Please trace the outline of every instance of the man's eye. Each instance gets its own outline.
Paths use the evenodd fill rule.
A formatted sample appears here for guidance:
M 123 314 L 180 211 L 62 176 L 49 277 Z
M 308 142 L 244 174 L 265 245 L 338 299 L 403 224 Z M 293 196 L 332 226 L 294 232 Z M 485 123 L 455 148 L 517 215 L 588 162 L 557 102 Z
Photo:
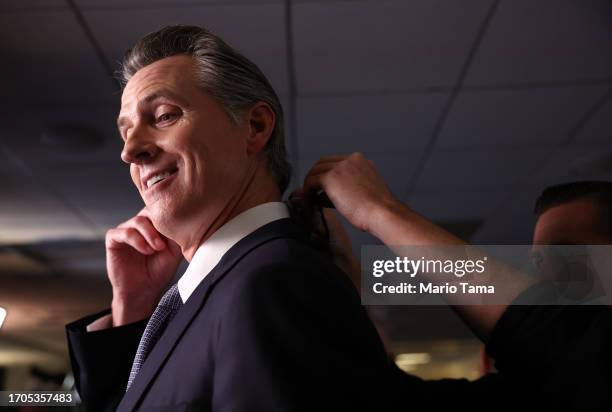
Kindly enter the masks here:
M 175 118 L 175 114 L 169 113 L 164 113 L 157 118 L 157 123 L 161 123 L 170 121 Z

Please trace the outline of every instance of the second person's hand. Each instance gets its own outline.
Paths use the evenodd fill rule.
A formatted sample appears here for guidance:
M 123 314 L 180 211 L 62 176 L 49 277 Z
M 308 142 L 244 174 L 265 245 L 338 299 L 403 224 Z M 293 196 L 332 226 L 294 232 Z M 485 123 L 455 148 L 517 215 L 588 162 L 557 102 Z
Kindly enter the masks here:
M 303 189 L 306 194 L 323 190 L 339 212 L 354 226 L 363 231 L 370 231 L 371 220 L 376 218 L 377 211 L 383 208 L 391 207 L 398 203 L 386 185 L 383 179 L 370 160 L 366 159 L 361 153 L 354 153 L 350 155 L 323 157 L 311 168 L 304 181 Z

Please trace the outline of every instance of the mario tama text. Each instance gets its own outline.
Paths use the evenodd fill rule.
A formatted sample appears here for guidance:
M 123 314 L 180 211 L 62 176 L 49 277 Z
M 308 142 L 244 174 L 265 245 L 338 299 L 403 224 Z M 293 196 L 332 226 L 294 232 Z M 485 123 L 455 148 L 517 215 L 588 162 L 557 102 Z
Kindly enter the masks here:
M 457 284 L 451 284 L 447 282 L 443 284 L 435 284 L 431 282 L 418 282 L 414 284 L 403 282 L 397 285 L 385 285 L 379 281 L 373 284 L 373 293 L 378 294 L 420 294 L 441 295 L 462 293 L 463 294 L 495 294 L 495 289 L 493 285 L 474 285 L 467 282 L 460 282 Z

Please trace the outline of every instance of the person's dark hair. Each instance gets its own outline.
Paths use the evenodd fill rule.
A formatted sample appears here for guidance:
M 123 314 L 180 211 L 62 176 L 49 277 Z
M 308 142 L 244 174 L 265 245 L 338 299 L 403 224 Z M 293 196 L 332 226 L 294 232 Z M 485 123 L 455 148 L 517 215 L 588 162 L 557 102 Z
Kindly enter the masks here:
M 601 216 L 603 225 L 612 233 L 612 182 L 604 181 L 577 181 L 546 187 L 535 202 L 534 212 L 537 218 L 550 208 L 564 204 L 572 201 L 585 199 L 593 201 L 601 207 Z
M 268 159 L 268 167 L 282 194 L 288 188 L 291 175 L 291 166 L 287 160 L 284 138 L 284 125 L 283 111 L 278 97 L 266 77 L 256 65 L 215 35 L 203 28 L 195 26 L 175 25 L 165 27 L 142 38 L 125 54 L 122 64 L 121 74 L 123 85 L 140 69 L 164 58 L 184 54 L 192 57 L 196 65 L 198 80 L 202 88 L 216 99 L 235 122 L 239 122 L 244 111 L 257 101 L 263 101 L 271 107 L 276 117 L 274 129 L 265 148 Z

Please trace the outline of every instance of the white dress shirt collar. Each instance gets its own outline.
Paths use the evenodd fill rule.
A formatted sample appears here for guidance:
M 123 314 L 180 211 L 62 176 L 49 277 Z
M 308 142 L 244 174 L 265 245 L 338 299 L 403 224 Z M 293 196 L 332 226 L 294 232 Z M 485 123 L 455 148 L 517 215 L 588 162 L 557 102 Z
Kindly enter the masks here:
M 184 304 L 202 281 L 219 262 L 225 253 L 240 240 L 261 227 L 276 220 L 289 217 L 288 207 L 282 202 L 269 202 L 254 207 L 245 211 L 227 222 L 221 227 L 197 249 L 190 263 L 185 272 L 178 281 L 178 288 L 181 298 Z

